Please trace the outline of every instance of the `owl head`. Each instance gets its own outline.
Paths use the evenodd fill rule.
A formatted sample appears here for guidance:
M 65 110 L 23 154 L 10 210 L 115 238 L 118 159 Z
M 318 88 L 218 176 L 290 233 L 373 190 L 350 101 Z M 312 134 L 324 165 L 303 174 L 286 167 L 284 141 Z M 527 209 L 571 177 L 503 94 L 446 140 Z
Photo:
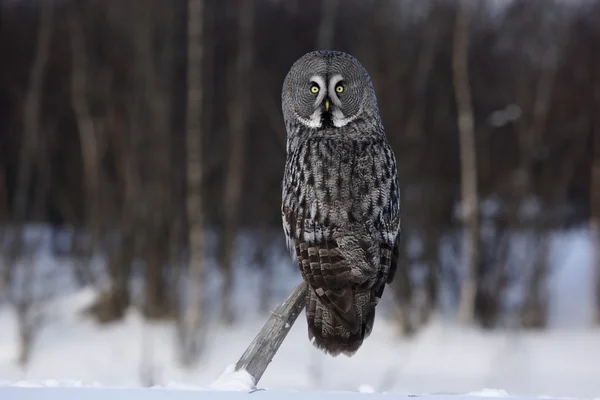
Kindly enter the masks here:
M 377 103 L 374 89 L 369 75 L 359 61 L 349 54 L 337 51 L 321 51 L 309 52 L 297 60 L 290 69 L 284 81 L 282 92 L 282 106 L 284 118 L 287 122 L 298 123 L 308 128 L 317 130 L 341 128 L 359 119 L 379 119 Z

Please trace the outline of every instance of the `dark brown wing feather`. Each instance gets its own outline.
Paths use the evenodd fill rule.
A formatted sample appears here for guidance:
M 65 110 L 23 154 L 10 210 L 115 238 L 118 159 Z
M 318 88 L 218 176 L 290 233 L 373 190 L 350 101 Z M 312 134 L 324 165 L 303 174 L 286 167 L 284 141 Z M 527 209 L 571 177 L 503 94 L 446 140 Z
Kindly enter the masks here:
M 354 305 L 354 289 L 350 280 L 351 274 L 351 268 L 348 264 L 339 250 L 336 242 L 333 240 L 311 245 L 305 242 L 296 241 L 296 251 L 298 263 L 303 277 L 314 291 L 319 300 L 333 312 L 347 327 L 350 331 L 355 332 L 359 329 L 359 323 Z
M 343 353 L 350 356 L 360 348 L 364 339 L 370 335 L 373 327 L 376 305 L 383 293 L 386 283 L 391 282 L 395 273 L 398 248 L 396 244 L 381 241 L 379 265 L 374 266 L 377 275 L 365 282 L 357 282 L 353 277 L 352 265 L 347 261 L 330 233 L 318 237 L 313 233 L 318 230 L 312 225 L 312 241 L 300 240 L 305 237 L 303 224 L 304 218 L 298 219 L 295 213 L 283 206 L 282 210 L 284 227 L 290 249 L 296 257 L 302 276 L 310 288 L 307 295 L 306 313 L 309 335 L 316 347 L 334 356 Z M 365 252 L 365 258 L 372 259 L 368 243 L 359 243 L 360 248 Z

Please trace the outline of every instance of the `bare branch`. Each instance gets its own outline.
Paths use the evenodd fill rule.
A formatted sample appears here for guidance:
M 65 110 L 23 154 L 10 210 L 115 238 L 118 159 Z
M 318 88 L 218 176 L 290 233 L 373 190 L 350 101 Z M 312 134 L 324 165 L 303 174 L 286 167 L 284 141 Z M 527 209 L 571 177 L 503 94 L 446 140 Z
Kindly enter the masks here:
M 307 287 L 306 282 L 302 281 L 276 309 L 236 364 L 236 371 L 245 370 L 253 377 L 254 385 L 258 383 L 266 369 L 270 363 L 301 312 L 305 305 Z

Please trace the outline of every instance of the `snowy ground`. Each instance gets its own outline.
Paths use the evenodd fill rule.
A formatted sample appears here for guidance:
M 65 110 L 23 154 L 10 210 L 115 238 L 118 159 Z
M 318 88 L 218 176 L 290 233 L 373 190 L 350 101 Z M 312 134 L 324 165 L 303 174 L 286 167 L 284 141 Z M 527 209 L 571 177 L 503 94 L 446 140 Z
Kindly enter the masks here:
M 253 396 L 268 398 L 332 398 L 366 394 L 358 392 L 383 393 L 396 398 L 418 395 L 425 397 L 435 393 L 435 399 L 515 396 L 600 399 L 600 329 L 591 327 L 589 247 L 584 236 L 574 235 L 561 241 L 560 252 L 555 255 L 560 265 L 554 272 L 550 288 L 554 300 L 551 310 L 553 329 L 542 332 L 487 332 L 457 327 L 439 317 L 412 339 L 401 338 L 394 323 L 386 319 L 384 311 L 378 315 L 373 333 L 354 358 L 329 358 L 316 351 L 308 342 L 304 315 L 300 316 L 258 386 L 269 390 L 253 392 Z M 247 393 L 226 393 L 207 391 L 228 365 L 235 363 L 268 316 L 244 311 L 238 324 L 231 328 L 211 327 L 205 352 L 199 366 L 185 370 L 176 363 L 176 334 L 171 324 L 148 324 L 134 311 L 129 313 L 124 322 L 108 326 L 99 326 L 78 312 L 94 298 L 94 292 L 88 289 L 66 294 L 47 303 L 49 311 L 34 349 L 32 363 L 24 370 L 15 363 L 18 349 L 15 316 L 12 309 L 0 306 L 0 400 L 75 399 L 134 399 L 139 395 L 148 400 L 201 398 L 234 399 Z M 258 277 L 249 276 L 238 284 L 237 303 L 256 311 L 256 293 L 246 289 L 257 287 Z M 299 279 L 294 272 L 279 271 L 277 278 L 280 289 L 274 293 L 273 307 Z M 21 386 L 37 386 L 35 382 L 52 388 L 25 388 Z M 59 386 L 85 386 L 78 389 L 66 389 Z M 142 391 L 139 386 L 159 387 Z M 468 397 L 456 393 L 472 393 Z M 93 387 L 114 387 L 99 390 Z
M 45 387 L 25 388 L 8 387 L 0 389 L 0 394 L 3 400 L 102 400 L 110 399 L 115 400 L 193 400 L 200 399 L 233 400 L 248 398 L 248 392 L 216 391 L 179 390 L 161 388 L 143 389 L 72 388 L 67 387 L 49 388 Z M 373 400 L 384 399 L 412 399 L 416 397 L 393 394 L 368 394 L 348 392 L 298 391 L 286 390 L 271 390 L 267 391 L 256 391 L 251 393 L 252 398 L 272 400 L 278 399 L 291 400 L 309 399 L 314 400 L 334 400 L 365 399 Z M 449 394 L 421 395 L 417 399 L 430 400 L 481 400 L 481 397 L 488 397 L 509 398 L 513 400 L 526 400 L 526 397 L 508 396 L 504 391 L 483 391 L 481 392 L 461 395 Z
M 557 329 L 547 332 L 484 333 L 474 329 L 466 330 L 438 321 L 411 340 L 400 339 L 393 324 L 380 319 L 373 333 L 354 358 L 327 358 L 312 348 L 307 339 L 305 321 L 301 316 L 263 377 L 258 387 L 282 389 L 306 389 L 392 392 L 401 394 L 436 393 L 466 393 L 487 388 L 501 388 L 512 394 L 594 398 L 600 396 L 600 370 L 596 367 L 600 355 L 600 331 L 589 329 Z M 148 327 L 136 313 L 131 313 L 123 324 L 100 328 L 90 321 L 81 318 L 71 309 L 76 303 L 83 304 L 93 296 L 84 292 L 64 304 L 48 323 L 37 344 L 32 365 L 23 371 L 14 364 L 17 351 L 13 315 L 7 311 L 0 312 L 0 377 L 3 381 L 38 381 L 51 379 L 109 386 L 138 386 L 142 384 L 186 388 L 208 387 L 221 374 L 228 364 L 235 363 L 260 327 L 264 319 L 244 323 L 233 329 L 212 331 L 202 364 L 191 370 L 180 369 L 176 364 L 175 333 L 171 326 L 158 324 Z

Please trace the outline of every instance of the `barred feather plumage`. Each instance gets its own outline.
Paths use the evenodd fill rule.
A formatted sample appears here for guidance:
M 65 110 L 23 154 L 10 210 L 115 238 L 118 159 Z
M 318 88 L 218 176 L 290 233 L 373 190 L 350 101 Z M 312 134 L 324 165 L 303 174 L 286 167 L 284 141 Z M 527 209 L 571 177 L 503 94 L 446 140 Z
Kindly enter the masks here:
M 282 218 L 288 246 L 297 262 L 303 278 L 309 283 L 306 310 L 310 338 L 316 346 L 331 355 L 345 354 L 349 356 L 355 353 L 372 331 L 376 306 L 383 293 L 385 284 L 392 281 L 395 271 L 394 257 L 400 225 L 400 203 L 395 156 L 386 139 L 378 112 L 374 91 L 367 73 L 357 61 L 342 52 L 313 52 L 301 58 L 292 68 L 286 79 L 282 96 L 288 139 L 287 153 L 282 194 Z M 303 106 L 295 104 L 299 96 L 290 91 L 305 89 L 304 78 L 325 83 L 333 76 L 342 76 L 346 86 L 355 85 L 355 99 L 343 98 L 325 89 L 335 108 L 329 114 L 329 108 L 312 110 L 309 106 L 303 115 L 297 115 Z M 346 102 L 360 105 L 353 114 L 344 106 Z M 306 120 L 315 116 L 322 118 L 320 126 L 318 120 L 307 125 Z M 314 107 L 322 107 L 317 96 Z M 358 82 L 349 81 L 353 76 Z M 334 122 L 326 123 L 328 118 Z

